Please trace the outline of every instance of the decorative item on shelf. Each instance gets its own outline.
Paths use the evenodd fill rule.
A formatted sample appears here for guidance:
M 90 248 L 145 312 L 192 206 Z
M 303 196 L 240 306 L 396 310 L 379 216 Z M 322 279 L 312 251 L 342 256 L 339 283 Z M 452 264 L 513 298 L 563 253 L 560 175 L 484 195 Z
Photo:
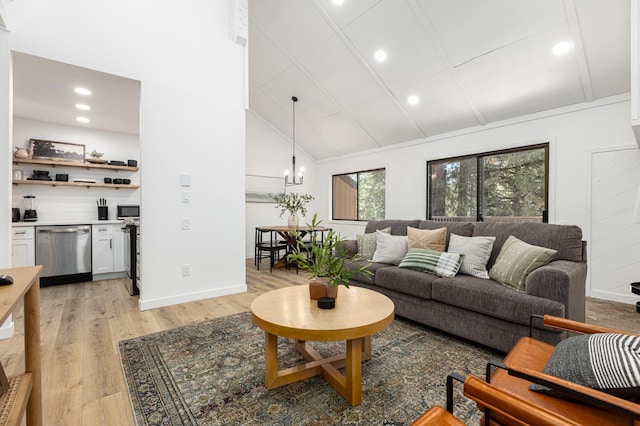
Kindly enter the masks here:
M 341 235 L 330 229 L 322 239 L 319 232 L 314 232 L 322 222 L 317 219 L 317 212 L 312 219 L 311 224 L 308 224 L 310 237 L 310 241 L 302 241 L 302 234 L 297 232 L 291 233 L 296 241 L 287 257 L 288 262 L 294 262 L 310 276 L 309 288 L 311 300 L 321 297 L 337 297 L 337 285 L 344 285 L 347 289 L 349 280 L 356 272 L 368 278 L 372 277 L 372 272 L 367 269 L 370 263 L 360 264 L 364 259 L 359 255 L 347 256 L 343 246 L 344 240 Z M 353 266 L 347 265 L 346 261 L 351 261 Z
M 288 226 L 294 228 L 299 225 L 299 221 L 298 212 L 300 212 L 304 218 L 306 215 L 306 205 L 315 198 L 309 194 L 286 193 L 284 194 L 278 194 L 273 197 L 276 203 L 276 207 L 281 209 L 280 216 L 282 218 L 285 212 L 289 212 Z
M 83 163 L 85 162 L 85 145 L 63 142 L 51 141 L 34 139 L 30 139 L 30 145 L 32 152 L 32 157 L 35 159 L 40 159 L 56 161 L 76 162 Z
M 90 163 L 99 164 L 106 164 L 108 160 L 101 158 L 104 154 L 94 149 L 89 153 L 90 157 L 86 158 L 86 161 Z
M 33 150 L 29 148 L 24 148 L 15 146 L 16 151 L 14 153 L 14 157 L 18 159 L 30 159 L 32 158 Z
M 296 180 L 296 167 L 295 144 L 295 105 L 298 100 L 296 96 L 291 97 L 293 104 L 292 112 L 293 110 L 292 142 L 293 147 L 292 164 L 292 169 L 293 173 L 291 182 L 289 179 L 289 170 L 285 170 L 284 174 L 285 178 L 285 185 L 288 186 L 300 185 L 303 184 L 304 172 L 304 168 L 301 166 L 300 171 L 297 176 L 298 180 Z

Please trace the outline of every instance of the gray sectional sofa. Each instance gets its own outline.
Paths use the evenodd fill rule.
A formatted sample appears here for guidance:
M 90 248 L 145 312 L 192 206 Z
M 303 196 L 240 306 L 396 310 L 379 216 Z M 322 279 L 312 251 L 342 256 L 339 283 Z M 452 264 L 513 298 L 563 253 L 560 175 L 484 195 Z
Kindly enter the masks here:
M 530 273 L 526 280 L 526 292 L 519 292 L 492 280 L 483 279 L 458 273 L 454 278 L 442 278 L 432 274 L 381 263 L 372 263 L 368 268 L 374 273 L 371 279 L 355 274 L 348 284 L 372 289 L 386 295 L 394 301 L 397 315 L 507 353 L 520 337 L 529 333 L 530 314 L 548 314 L 580 321 L 585 320 L 586 244 L 582 239 L 582 231 L 578 226 L 535 223 L 464 223 L 417 220 L 382 220 L 368 222 L 364 233 L 370 233 L 389 227 L 392 235 L 407 235 L 407 226 L 426 230 L 447 227 L 447 247 L 451 233 L 467 237 L 484 236 L 496 237 L 487 267 L 487 271 L 492 267 L 504 243 L 510 235 L 530 244 L 558 250 L 551 262 Z M 566 333 L 536 328 L 533 337 L 555 345 L 566 337 Z M 353 254 L 357 252 L 357 240 L 345 241 L 346 252 Z

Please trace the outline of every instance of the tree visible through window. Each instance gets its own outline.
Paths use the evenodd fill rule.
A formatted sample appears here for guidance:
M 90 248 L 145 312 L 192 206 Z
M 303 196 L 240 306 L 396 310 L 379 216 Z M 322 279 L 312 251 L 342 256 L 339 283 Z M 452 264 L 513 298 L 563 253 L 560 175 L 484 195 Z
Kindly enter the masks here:
M 364 171 L 337 175 L 333 175 L 333 212 L 332 216 L 334 220 L 353 220 L 366 221 L 382 219 L 385 217 L 385 169 L 375 169 L 377 170 Z
M 429 219 L 452 221 L 529 221 L 546 222 L 548 206 L 548 143 L 514 149 L 427 162 L 428 190 L 427 210 Z

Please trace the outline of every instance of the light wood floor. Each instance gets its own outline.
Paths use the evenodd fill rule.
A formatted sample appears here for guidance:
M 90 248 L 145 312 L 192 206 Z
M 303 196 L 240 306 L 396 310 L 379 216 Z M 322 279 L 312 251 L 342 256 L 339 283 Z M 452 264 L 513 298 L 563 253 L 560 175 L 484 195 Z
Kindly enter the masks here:
M 281 287 L 307 283 L 304 274 L 296 275 L 295 271 L 277 270 L 270 274 L 266 260 L 260 272 L 255 269 L 251 258 L 247 262 L 247 293 L 210 299 L 141 312 L 137 308 L 138 297 L 128 296 L 121 279 L 42 288 L 41 307 L 44 418 L 46 425 L 134 425 L 134 421 L 121 368 L 117 344 L 122 340 L 248 310 L 250 304 L 257 295 Z M 635 314 L 635 306 L 589 300 L 587 321 L 601 325 L 630 330 L 639 330 L 640 314 Z M 0 342 L 0 359 L 9 376 L 24 370 L 24 360 L 22 355 L 22 309 L 13 315 L 16 326 L 15 337 Z

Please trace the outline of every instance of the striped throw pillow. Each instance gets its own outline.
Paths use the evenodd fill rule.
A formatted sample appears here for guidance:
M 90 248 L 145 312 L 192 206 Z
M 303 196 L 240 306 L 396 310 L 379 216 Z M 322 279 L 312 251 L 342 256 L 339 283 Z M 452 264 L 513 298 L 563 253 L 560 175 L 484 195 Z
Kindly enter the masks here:
M 433 273 L 441 277 L 449 278 L 456 275 L 462 262 L 463 255 L 452 253 L 441 252 L 429 249 L 413 248 L 409 248 L 406 255 L 398 266 L 401 268 L 413 269 L 419 271 Z
M 466 237 L 451 233 L 448 252 L 453 253 L 463 254 L 464 256 L 460 269 L 460 273 L 484 279 L 490 279 L 486 266 L 491 254 L 494 242 L 497 237 L 486 237 L 482 236 L 476 237 Z
M 635 336 L 613 333 L 602 333 L 596 334 L 575 336 L 564 340 L 558 344 L 543 371 L 547 374 L 624 398 L 636 400 L 640 397 L 640 336 Z M 551 390 L 541 385 L 533 384 L 529 388 L 536 391 L 548 392 Z
M 538 268 L 545 265 L 550 262 L 557 251 L 552 249 L 531 245 L 520 240 L 513 236 L 509 236 L 502 248 L 493 266 L 489 272 L 490 278 L 506 286 L 514 289 L 520 292 L 524 292 L 526 288 L 526 280 L 529 274 Z

